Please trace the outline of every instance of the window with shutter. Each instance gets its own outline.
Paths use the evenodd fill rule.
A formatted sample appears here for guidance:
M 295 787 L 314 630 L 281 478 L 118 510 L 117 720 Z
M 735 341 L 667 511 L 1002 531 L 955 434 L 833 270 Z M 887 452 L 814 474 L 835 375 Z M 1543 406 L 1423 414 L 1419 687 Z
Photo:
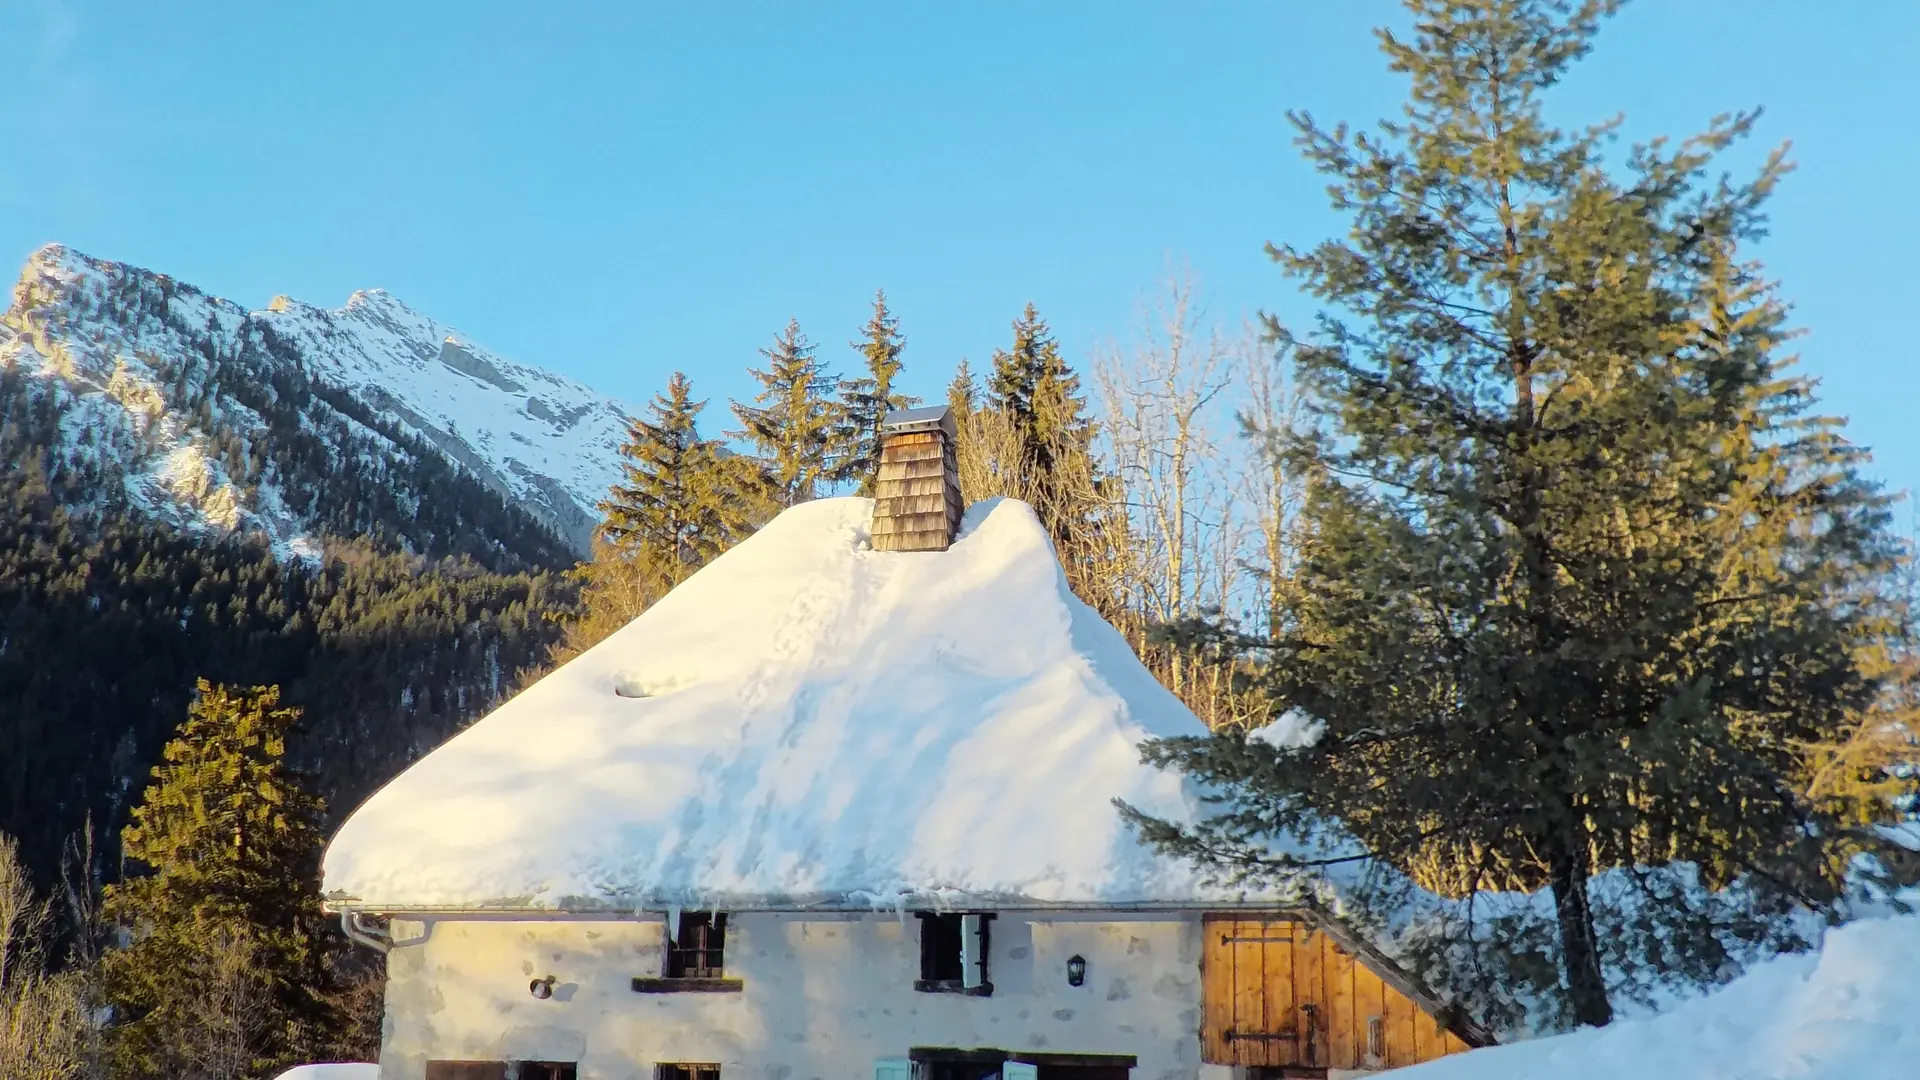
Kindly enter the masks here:
M 666 973 L 667 978 L 717 979 L 723 977 L 724 961 L 724 947 L 727 916 L 723 913 L 699 912 L 682 912 L 680 916 L 676 935 L 668 950 Z
M 740 992 L 743 988 L 742 980 L 724 975 L 724 954 L 727 931 L 727 914 L 714 912 L 680 912 L 669 927 L 675 932 L 667 944 L 661 977 L 638 976 L 631 980 L 632 989 L 637 993 L 724 992 Z
M 992 992 L 989 969 L 991 914 L 958 914 L 923 912 L 918 914 L 921 931 L 921 956 L 920 975 L 914 989 L 924 992 L 963 993 L 988 997 Z
M 720 1080 L 720 1065 L 716 1063 L 659 1063 L 656 1068 L 656 1080 Z

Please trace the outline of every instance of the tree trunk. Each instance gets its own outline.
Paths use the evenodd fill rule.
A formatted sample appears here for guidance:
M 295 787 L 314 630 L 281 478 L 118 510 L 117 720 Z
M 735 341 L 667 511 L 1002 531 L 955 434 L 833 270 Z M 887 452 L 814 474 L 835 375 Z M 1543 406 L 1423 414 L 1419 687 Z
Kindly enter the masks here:
M 1612 1010 L 1601 966 L 1587 893 L 1587 870 L 1579 856 L 1562 837 L 1550 844 L 1549 857 L 1552 890 L 1564 965 L 1575 1019 L 1580 1025 L 1603 1026 L 1612 1020 Z

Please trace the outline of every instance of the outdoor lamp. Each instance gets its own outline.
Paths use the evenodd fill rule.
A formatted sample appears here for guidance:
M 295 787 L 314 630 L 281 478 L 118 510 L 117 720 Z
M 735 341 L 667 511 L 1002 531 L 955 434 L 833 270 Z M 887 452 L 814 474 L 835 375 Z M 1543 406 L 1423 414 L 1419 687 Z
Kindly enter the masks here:
M 1087 966 L 1087 962 L 1083 956 L 1076 954 L 1069 959 L 1066 966 L 1069 985 L 1076 987 L 1083 985 L 1085 980 Z
M 529 986 L 529 990 L 533 997 L 540 1000 L 546 1000 L 552 996 L 554 986 L 556 979 L 550 975 L 544 978 L 532 980 Z

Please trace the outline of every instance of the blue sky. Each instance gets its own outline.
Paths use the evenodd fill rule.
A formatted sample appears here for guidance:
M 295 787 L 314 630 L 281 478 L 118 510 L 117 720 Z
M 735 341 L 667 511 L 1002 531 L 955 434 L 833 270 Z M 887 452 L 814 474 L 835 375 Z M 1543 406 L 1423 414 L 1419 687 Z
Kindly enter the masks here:
M 1191 266 L 1220 318 L 1310 310 L 1260 251 L 1265 240 L 1310 241 L 1336 228 L 1316 177 L 1294 154 L 1284 110 L 1366 122 L 1394 111 L 1401 93 L 1367 31 L 1401 16 L 1389 0 L 1194 2 L 642 4 L 389 2 L 149 4 L 0 0 L 6 76 L 0 83 L 0 258 L 17 259 L 47 240 L 152 267 L 255 307 L 282 292 L 327 305 L 377 285 L 508 357 L 568 372 L 609 393 L 639 401 L 683 367 L 715 402 L 748 392 L 743 369 L 791 315 L 839 363 L 876 287 L 886 287 L 909 335 L 909 388 L 935 394 L 962 355 L 983 362 L 1026 300 L 1036 301 L 1075 356 L 1127 332 L 1170 259 Z M 1692 133 L 1719 111 L 1765 104 L 1761 143 L 1792 139 L 1800 167 L 1775 204 L 1774 235 L 1759 251 L 1795 303 L 1806 362 L 1892 488 L 1920 485 L 1920 366 L 1901 320 L 1920 307 L 1912 254 L 1920 249 L 1920 141 L 1901 135 L 1920 129 L 1920 5 L 1899 0 L 1641 0 L 1628 6 L 1554 100 L 1556 117 L 1574 122 L 1625 112 L 1629 137 Z

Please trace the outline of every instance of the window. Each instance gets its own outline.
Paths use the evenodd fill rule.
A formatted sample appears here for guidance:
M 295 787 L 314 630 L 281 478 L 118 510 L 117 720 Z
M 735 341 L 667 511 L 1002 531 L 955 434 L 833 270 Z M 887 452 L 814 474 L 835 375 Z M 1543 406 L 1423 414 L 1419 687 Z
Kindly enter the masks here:
M 720 1066 L 716 1064 L 684 1063 L 660 1063 L 656 1069 L 656 1080 L 720 1080 Z
M 516 1080 L 576 1080 L 577 1066 L 573 1063 L 523 1061 L 518 1064 Z
M 430 1060 L 425 1065 L 425 1080 L 506 1080 L 507 1062 L 497 1061 Z
M 685 912 L 680 915 L 677 933 L 667 952 L 666 978 L 718 979 L 723 976 L 723 961 L 726 921 L 725 913 Z M 705 1077 L 682 1080 L 714 1080 Z
M 925 992 L 956 992 L 987 996 L 993 991 L 987 972 L 989 937 L 988 928 L 993 917 L 988 914 L 956 914 L 923 912 L 918 914 L 921 930 L 921 970 L 914 989 Z
M 724 913 L 701 912 L 682 912 L 674 928 L 678 933 L 667 943 L 660 976 L 640 976 L 632 979 L 632 988 L 635 993 L 740 992 L 744 989 L 742 979 L 724 976 L 724 950 L 728 917 Z

